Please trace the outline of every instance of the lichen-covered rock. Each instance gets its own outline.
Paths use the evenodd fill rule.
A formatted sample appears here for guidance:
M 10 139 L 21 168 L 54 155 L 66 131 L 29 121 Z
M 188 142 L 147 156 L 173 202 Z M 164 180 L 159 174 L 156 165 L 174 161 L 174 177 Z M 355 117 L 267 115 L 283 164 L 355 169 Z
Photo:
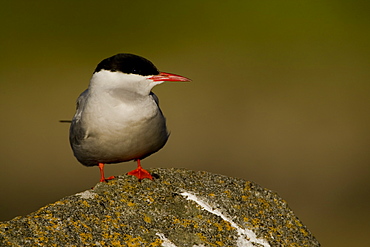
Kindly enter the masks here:
M 67 197 L 48 205 L 29 215 L 0 223 L 0 246 L 166 246 L 170 247 L 175 246 L 321 246 L 318 242 L 289 208 L 286 202 L 275 193 L 254 183 L 243 180 L 205 172 L 198 172 L 181 169 L 170 169 L 158 168 L 148 170 L 156 177 L 153 181 L 146 179 L 140 182 L 133 176 L 121 176 L 106 183 L 99 183 L 92 189 Z

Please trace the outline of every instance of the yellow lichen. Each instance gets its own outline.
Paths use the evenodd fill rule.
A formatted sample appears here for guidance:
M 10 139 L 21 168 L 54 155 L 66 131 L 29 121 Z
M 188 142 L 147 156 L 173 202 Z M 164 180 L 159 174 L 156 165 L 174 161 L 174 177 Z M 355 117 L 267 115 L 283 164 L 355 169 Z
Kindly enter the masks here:
M 149 246 L 154 247 L 158 246 L 162 246 L 162 243 L 165 241 L 158 239 L 156 239 L 155 242 L 150 243 Z
M 148 223 L 151 223 L 152 221 L 150 217 L 146 214 L 144 214 L 144 221 Z
M 301 228 L 300 231 L 304 236 L 308 236 L 308 233 L 305 229 Z
M 234 229 L 229 222 L 223 221 L 225 222 L 225 226 L 226 230 L 230 231 L 230 230 Z
M 173 222 L 176 224 L 179 224 L 184 227 L 193 226 L 191 227 L 197 228 L 199 227 L 198 223 L 195 221 L 194 220 L 182 219 L 181 220 L 176 218 L 175 220 L 174 218 Z
M 221 224 L 216 222 L 217 223 L 212 224 L 217 227 L 218 231 L 223 231 L 223 226 Z
M 216 241 L 216 245 L 217 244 L 220 246 L 224 246 L 224 243 L 220 241 Z
M 206 237 L 201 233 L 196 233 L 196 234 L 199 238 L 200 240 L 204 242 L 207 246 L 217 246 L 217 245 L 212 243 L 208 241 Z
M 231 198 L 231 192 L 229 190 L 225 190 L 223 193 L 227 194 L 228 197 Z
M 164 180 L 163 179 L 162 183 L 167 185 L 171 185 L 171 183 Z
M 141 237 L 134 237 L 130 235 L 127 235 L 127 233 L 124 237 L 125 244 L 128 246 L 132 247 L 139 246 L 143 246 L 144 242 L 145 243 Z
M 259 225 L 260 221 L 260 219 L 256 218 L 255 218 L 251 220 L 251 222 L 254 226 Z
M 150 196 L 148 196 L 147 199 L 148 200 L 151 202 L 154 202 L 154 199 Z
M 111 242 L 111 245 L 114 246 L 122 246 L 121 242 L 117 240 L 115 240 Z
M 82 242 L 85 243 L 88 241 L 91 241 L 93 238 L 92 234 L 88 233 L 80 233 L 79 235 Z

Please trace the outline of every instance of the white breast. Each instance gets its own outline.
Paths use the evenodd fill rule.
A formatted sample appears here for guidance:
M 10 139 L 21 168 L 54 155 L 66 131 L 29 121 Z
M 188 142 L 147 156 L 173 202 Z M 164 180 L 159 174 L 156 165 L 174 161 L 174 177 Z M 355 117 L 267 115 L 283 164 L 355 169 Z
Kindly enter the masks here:
M 152 95 L 143 96 L 121 90 L 100 92 L 99 94 L 92 94 L 86 99 L 86 103 L 80 117 L 81 127 L 85 130 L 85 135 L 79 146 L 75 148 L 75 156 L 83 163 L 92 165 L 100 162 L 105 163 L 115 163 L 145 157 L 157 151 L 164 146 L 168 138 L 165 119 L 160 110 Z

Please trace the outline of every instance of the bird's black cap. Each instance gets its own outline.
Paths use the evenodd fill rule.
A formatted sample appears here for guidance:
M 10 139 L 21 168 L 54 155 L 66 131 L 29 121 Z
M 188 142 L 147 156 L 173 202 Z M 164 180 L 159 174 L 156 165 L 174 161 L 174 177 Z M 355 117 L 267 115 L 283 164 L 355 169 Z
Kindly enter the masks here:
M 153 63 L 143 57 L 132 54 L 125 53 L 121 53 L 105 59 L 98 64 L 94 72 L 98 72 L 102 70 L 108 70 L 113 72 L 118 71 L 129 74 L 135 74 L 144 76 L 151 75 L 158 75 L 159 73 L 158 69 L 154 65 Z

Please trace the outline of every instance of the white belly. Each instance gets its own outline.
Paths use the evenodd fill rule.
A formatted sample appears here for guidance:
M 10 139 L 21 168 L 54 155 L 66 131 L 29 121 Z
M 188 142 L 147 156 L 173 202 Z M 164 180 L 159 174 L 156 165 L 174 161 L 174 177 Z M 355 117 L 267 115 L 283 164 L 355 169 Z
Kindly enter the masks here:
M 115 98 L 105 97 L 94 97 L 93 102 L 90 98 L 86 104 L 80 118 L 81 125 L 85 132 L 85 136 L 77 146 L 72 144 L 75 155 L 80 162 L 86 165 L 96 165 L 99 163 L 114 163 L 143 158 L 157 151 L 163 147 L 168 138 L 168 133 L 166 127 L 165 119 L 156 103 L 151 96 L 139 99 L 134 102 L 125 103 Z

